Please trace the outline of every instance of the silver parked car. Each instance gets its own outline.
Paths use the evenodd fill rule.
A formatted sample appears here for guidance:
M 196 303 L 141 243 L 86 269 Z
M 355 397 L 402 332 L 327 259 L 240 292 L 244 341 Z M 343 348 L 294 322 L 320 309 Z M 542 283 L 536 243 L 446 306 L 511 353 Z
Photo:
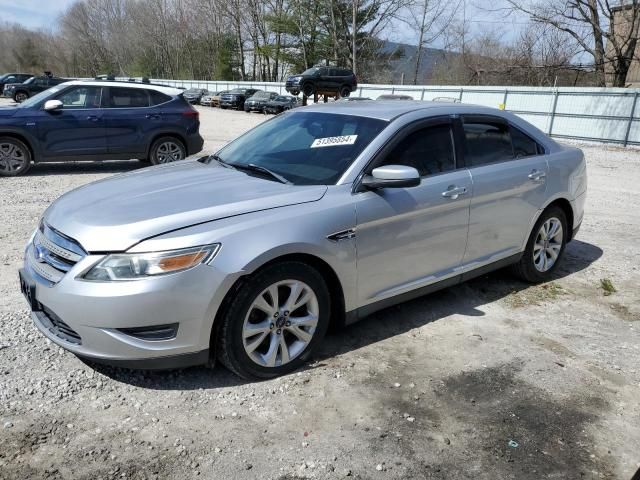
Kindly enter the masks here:
M 582 222 L 587 184 L 585 162 L 581 150 L 560 145 L 529 124 L 508 112 L 459 103 L 392 102 L 336 102 L 286 112 L 246 133 L 211 156 L 135 171 L 90 184 L 62 196 L 48 208 L 26 249 L 26 263 L 20 273 L 22 289 L 32 308 L 34 323 L 49 339 L 79 356 L 123 366 L 147 368 L 203 364 L 215 358 L 244 378 L 266 378 L 286 373 L 303 364 L 323 338 L 329 324 L 349 324 L 374 311 L 510 264 L 528 282 L 549 280 Z

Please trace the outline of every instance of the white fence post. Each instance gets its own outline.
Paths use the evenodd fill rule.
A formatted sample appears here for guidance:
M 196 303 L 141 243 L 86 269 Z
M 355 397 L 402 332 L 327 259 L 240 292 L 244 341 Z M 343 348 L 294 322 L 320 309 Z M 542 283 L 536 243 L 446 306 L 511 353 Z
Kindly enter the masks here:
M 638 91 L 636 90 L 634 94 L 634 98 L 632 108 L 630 114 L 628 123 L 626 129 L 624 141 L 623 145 L 626 147 L 628 144 L 629 137 L 633 122 L 638 98 Z
M 558 98 L 559 94 L 559 90 L 556 89 L 553 102 L 552 109 L 550 113 L 550 119 L 548 131 L 547 133 L 551 136 L 556 112 Z

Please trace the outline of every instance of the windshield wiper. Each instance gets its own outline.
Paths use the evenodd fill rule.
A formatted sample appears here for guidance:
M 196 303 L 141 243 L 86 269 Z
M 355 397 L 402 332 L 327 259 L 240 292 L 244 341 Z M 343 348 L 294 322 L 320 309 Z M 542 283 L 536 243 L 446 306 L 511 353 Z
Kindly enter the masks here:
M 239 169 L 263 173 L 268 175 L 280 182 L 284 184 L 292 185 L 293 183 L 281 175 L 278 174 L 265 167 L 251 163 L 247 165 L 234 165 L 234 167 Z
M 235 169 L 235 167 L 222 159 L 219 155 L 215 154 L 213 154 L 209 156 L 209 160 L 210 159 L 214 160 L 226 168 L 230 168 Z

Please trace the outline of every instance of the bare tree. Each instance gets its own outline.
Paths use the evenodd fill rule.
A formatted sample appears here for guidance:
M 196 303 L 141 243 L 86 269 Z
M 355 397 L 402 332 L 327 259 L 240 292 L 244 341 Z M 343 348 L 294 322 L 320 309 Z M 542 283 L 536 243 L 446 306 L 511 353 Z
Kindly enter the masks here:
M 634 58 L 638 40 L 640 21 L 640 0 L 507 0 L 513 10 L 525 13 L 532 21 L 548 25 L 571 36 L 593 59 L 598 85 L 606 86 L 606 72 L 611 70 L 613 79 L 612 84 L 617 87 L 624 87 L 629 69 Z
M 418 80 L 423 51 L 426 45 L 430 44 L 442 36 L 450 28 L 450 24 L 454 17 L 458 11 L 462 1 L 454 2 L 447 0 L 418 0 L 409 10 L 409 16 L 408 23 L 418 34 L 413 84 L 417 84 Z

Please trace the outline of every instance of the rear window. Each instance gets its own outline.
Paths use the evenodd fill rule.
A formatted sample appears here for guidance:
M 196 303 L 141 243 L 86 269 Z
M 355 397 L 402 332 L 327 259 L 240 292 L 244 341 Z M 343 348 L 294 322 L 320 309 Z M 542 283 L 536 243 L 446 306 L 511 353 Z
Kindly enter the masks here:
M 127 88 L 121 87 L 110 87 L 106 105 L 109 108 L 132 108 L 149 107 L 149 96 L 146 90 L 142 89 Z
M 543 148 L 538 145 L 537 142 L 521 131 L 518 128 L 511 126 L 511 136 L 515 158 L 520 158 L 538 155 L 544 152 Z
M 170 96 L 158 91 L 152 90 L 149 91 L 150 98 L 150 102 L 152 106 L 162 104 L 167 102 L 171 100 Z
M 500 161 L 511 160 L 514 156 L 509 129 L 509 125 L 498 120 L 487 119 L 477 120 L 464 120 L 465 150 L 465 160 L 467 167 L 477 166 Z

